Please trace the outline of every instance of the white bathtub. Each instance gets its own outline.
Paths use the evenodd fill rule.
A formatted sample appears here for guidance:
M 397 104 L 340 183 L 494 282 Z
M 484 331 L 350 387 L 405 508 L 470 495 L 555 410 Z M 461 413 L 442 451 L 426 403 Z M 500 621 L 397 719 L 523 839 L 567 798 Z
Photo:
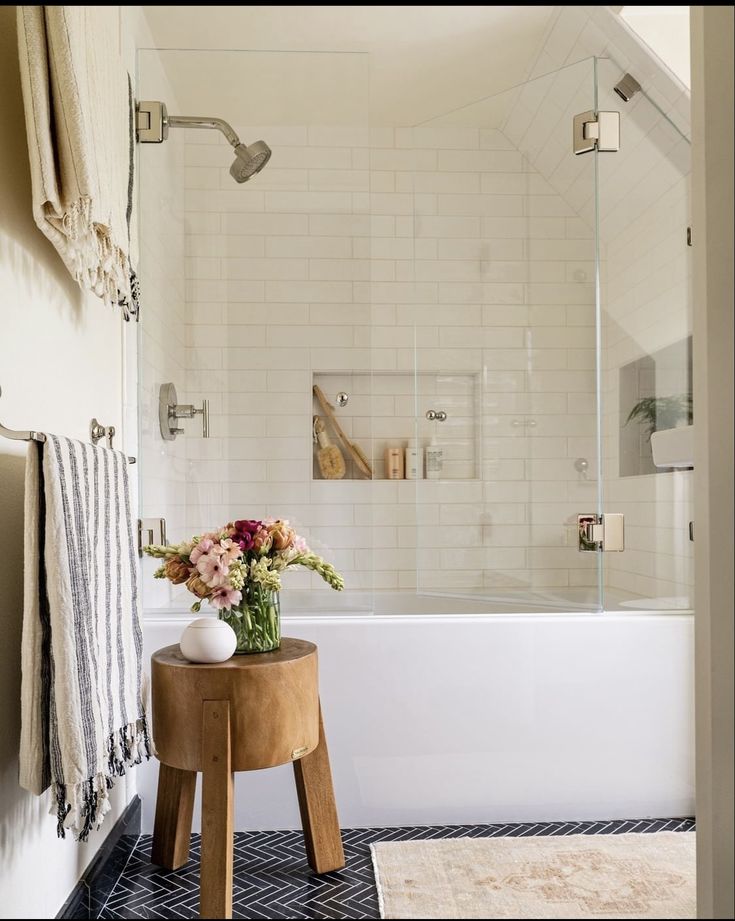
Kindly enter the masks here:
M 549 614 L 441 613 L 475 606 L 471 603 L 421 599 L 412 605 L 439 613 L 369 614 L 353 604 L 353 613 L 284 615 L 283 634 L 310 639 L 319 645 L 322 703 L 342 827 L 632 818 L 692 815 L 694 810 L 693 724 L 693 619 L 691 614 L 654 614 L 650 612 Z M 300 827 L 291 767 L 237 775 L 235 824 L 238 830 Z M 192 614 L 151 610 L 145 620 L 146 653 L 175 642 Z M 150 764 L 137 769 L 137 784 L 144 803 L 144 831 L 151 831 L 158 766 Z

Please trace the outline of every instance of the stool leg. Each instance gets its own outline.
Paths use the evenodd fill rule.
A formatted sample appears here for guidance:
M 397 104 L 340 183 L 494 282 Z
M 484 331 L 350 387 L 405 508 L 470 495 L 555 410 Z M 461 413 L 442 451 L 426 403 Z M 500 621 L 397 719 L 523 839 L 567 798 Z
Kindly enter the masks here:
M 231 761 L 230 702 L 225 701 L 203 701 L 203 727 L 202 761 L 203 769 L 200 895 L 200 917 L 212 919 L 228 919 L 232 917 L 233 862 L 233 779 Z
M 315 750 L 293 763 L 295 779 L 309 865 L 318 875 L 345 867 L 345 860 L 334 794 L 327 747 L 320 707 L 319 718 L 319 743 Z
M 174 871 L 188 862 L 197 772 L 177 769 L 162 763 L 159 766 L 159 775 L 154 829 L 151 856 L 151 862 Z

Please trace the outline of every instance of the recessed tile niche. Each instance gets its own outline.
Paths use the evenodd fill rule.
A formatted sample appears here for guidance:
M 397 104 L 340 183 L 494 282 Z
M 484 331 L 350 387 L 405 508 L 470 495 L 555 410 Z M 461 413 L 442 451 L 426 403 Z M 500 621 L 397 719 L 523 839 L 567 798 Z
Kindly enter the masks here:
M 387 447 L 405 448 L 410 440 L 418 437 L 419 457 L 423 471 L 424 450 L 434 437 L 443 451 L 442 480 L 469 480 L 478 477 L 479 439 L 479 375 L 475 373 L 405 372 L 313 372 L 313 384 L 319 387 L 331 406 L 337 421 L 349 440 L 359 447 L 369 462 L 374 479 L 385 479 L 384 452 Z M 324 418 L 330 441 L 340 448 L 346 464 L 345 479 L 365 479 L 314 397 L 312 415 Z M 446 412 L 446 419 L 441 422 L 427 420 L 426 412 Z M 323 479 L 317 460 L 315 445 L 313 471 L 313 479 Z M 338 394 L 346 394 L 347 402 L 340 407 Z

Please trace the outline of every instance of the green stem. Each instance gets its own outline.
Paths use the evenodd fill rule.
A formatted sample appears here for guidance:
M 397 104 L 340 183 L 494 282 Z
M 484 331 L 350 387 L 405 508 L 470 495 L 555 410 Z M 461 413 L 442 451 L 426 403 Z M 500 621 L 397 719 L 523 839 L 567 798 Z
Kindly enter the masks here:
M 220 617 L 232 626 L 237 636 L 237 653 L 254 653 L 275 650 L 280 644 L 280 616 L 278 594 L 258 586 L 249 586 L 244 592 L 243 600 L 238 607 L 220 613 Z

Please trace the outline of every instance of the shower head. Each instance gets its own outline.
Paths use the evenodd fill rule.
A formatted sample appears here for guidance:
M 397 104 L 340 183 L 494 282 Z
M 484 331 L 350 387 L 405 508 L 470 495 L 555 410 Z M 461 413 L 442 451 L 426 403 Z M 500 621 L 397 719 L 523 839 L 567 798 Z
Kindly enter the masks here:
M 175 127 L 202 129 L 215 129 L 221 132 L 234 149 L 237 158 L 230 168 L 230 174 L 239 183 L 245 182 L 262 169 L 271 157 L 271 149 L 262 139 L 250 145 L 243 145 L 238 136 L 229 123 L 220 118 L 205 116 L 183 116 L 169 115 L 165 103 L 158 101 L 141 101 L 136 104 L 136 140 L 142 143 L 160 143 L 168 138 L 169 128 Z
M 260 140 L 246 146 L 241 143 L 234 145 L 236 158 L 230 169 L 231 176 L 239 183 L 244 183 L 261 170 L 267 163 L 271 156 L 271 149 L 264 141 Z
M 629 73 L 625 73 L 618 83 L 614 86 L 614 90 L 618 96 L 626 102 L 629 102 L 634 95 L 641 90 L 641 86 L 637 80 Z

